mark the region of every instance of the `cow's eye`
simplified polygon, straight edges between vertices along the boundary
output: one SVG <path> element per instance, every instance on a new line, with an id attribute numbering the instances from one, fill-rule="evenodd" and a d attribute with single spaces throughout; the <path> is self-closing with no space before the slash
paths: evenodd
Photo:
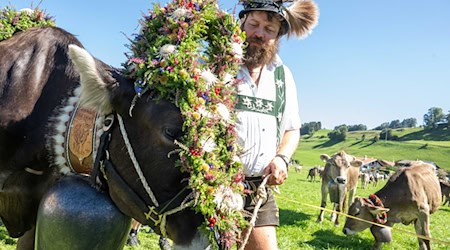
<path id="1" fill-rule="evenodd" d="M 358 209 L 355 209 L 355 211 L 353 215 L 356 216 L 358 216 L 360 213 L 360 209 L 356 208 Z"/>
<path id="2" fill-rule="evenodd" d="M 180 130 L 178 129 L 166 127 L 163 131 L 165 136 L 172 140 L 178 138 L 180 134 Z"/>

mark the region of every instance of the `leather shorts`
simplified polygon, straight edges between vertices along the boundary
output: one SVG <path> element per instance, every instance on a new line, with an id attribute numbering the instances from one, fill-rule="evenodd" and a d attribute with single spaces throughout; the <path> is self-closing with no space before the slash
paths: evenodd
<path id="1" fill-rule="evenodd" d="M 279 209 L 274 198 L 273 192 L 271 188 L 266 187 L 267 197 L 262 201 L 261 206 L 258 211 L 258 214 L 255 223 L 255 227 L 262 226 L 279 226 Z M 245 196 L 245 201 L 244 210 L 245 210 L 253 215 L 256 204 L 258 200 L 257 195 L 257 190 L 260 185 L 262 181 L 261 177 L 246 177 L 244 182 L 246 189 L 250 189 L 250 193 Z"/>

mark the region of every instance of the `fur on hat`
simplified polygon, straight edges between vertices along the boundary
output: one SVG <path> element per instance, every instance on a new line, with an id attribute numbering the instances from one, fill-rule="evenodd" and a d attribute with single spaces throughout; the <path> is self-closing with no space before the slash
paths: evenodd
<path id="1" fill-rule="evenodd" d="M 287 37 L 295 36 L 301 39 L 307 37 L 317 25 L 319 16 L 319 11 L 317 6 L 313 0 L 239 0 L 244 5 L 244 9 L 239 14 L 240 19 L 247 13 L 251 11 L 267 11 L 276 12 L 286 21 L 287 25 L 284 31 L 281 32 L 281 35 L 287 34 Z M 285 6 L 282 4 L 290 4 L 289 6 Z"/>

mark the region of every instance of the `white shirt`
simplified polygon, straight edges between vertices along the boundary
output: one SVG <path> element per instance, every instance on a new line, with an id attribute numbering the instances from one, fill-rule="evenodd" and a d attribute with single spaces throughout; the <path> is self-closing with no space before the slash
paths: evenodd
<path id="1" fill-rule="evenodd" d="M 236 127 L 238 144 L 242 147 L 244 153 L 240 156 L 244 169 L 245 176 L 262 176 L 264 168 L 268 165 L 275 156 L 277 151 L 277 127 L 276 118 L 272 115 L 264 114 L 256 112 L 237 110 L 237 123 Z M 243 66 L 239 71 L 237 77 L 241 81 L 238 87 L 238 94 L 249 96 L 275 101 L 276 87 L 274 77 L 275 68 L 283 63 L 278 56 L 273 64 L 264 66 L 262 70 L 258 86 L 253 81 L 246 66 Z M 298 109 L 297 92 L 294 80 L 291 71 L 283 64 L 285 75 L 285 91 L 286 103 L 281 124 L 281 135 L 288 130 L 300 129 L 301 124 Z"/>

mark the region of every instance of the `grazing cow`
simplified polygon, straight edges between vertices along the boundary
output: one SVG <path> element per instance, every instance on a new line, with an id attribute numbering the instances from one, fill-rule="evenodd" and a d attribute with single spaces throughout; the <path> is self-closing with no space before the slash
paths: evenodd
<path id="1" fill-rule="evenodd" d="M 441 179 L 440 184 L 442 195 L 442 200 L 444 201 L 443 205 L 444 207 L 447 203 L 449 207 L 450 205 L 450 183 L 447 181 L 442 181 Z"/>
<path id="2" fill-rule="evenodd" d="M 360 176 L 361 182 L 361 186 L 363 189 L 367 188 L 370 181 L 370 174 L 368 173 L 361 173 Z"/>
<path id="3" fill-rule="evenodd" d="M 86 129 L 95 135 L 103 134 L 99 140 L 94 139 L 86 145 L 101 144 L 91 154 L 102 160 L 101 170 L 94 170 L 93 175 L 106 182 L 104 186 L 117 207 L 126 215 L 155 228 L 156 232 L 166 232 L 176 245 L 187 248 L 204 248 L 208 244 L 196 229 L 204 219 L 189 208 L 163 218 L 165 223 L 159 223 L 157 219 L 166 211 L 178 208 L 188 194 L 180 191 L 186 189 L 186 176 L 175 165 L 179 155 L 170 153 L 179 148 L 173 142 L 182 135 L 182 119 L 179 109 L 173 104 L 164 100 L 156 101 L 152 99 L 150 91 L 134 101 L 135 94 L 133 81 L 124 77 L 116 70 L 89 55 L 74 36 L 58 27 L 31 28 L 0 43 L 0 216 L 11 237 L 20 237 L 17 248 L 33 249 L 38 207 L 43 195 L 63 176 L 71 172 L 73 166 L 67 161 L 74 151 L 78 152 L 76 160 L 79 164 L 87 161 L 85 144 L 73 144 L 65 139 L 75 126 L 68 126 L 80 102 L 95 109 L 100 119 L 96 126 L 89 129 L 85 123 L 78 124 L 81 129 Z M 133 116 L 129 116 L 131 103 L 134 103 Z M 90 141 L 80 136 L 75 141 Z M 140 164 L 140 174 L 137 173 L 136 162 Z M 95 232 L 93 238 L 85 240 L 95 242 Z M 68 51 L 73 62 L 69 60 Z M 145 188 L 143 183 L 149 183 Z"/>
<path id="4" fill-rule="evenodd" d="M 299 172 L 301 171 L 303 167 L 298 160 L 292 159 L 289 164 L 290 164 L 291 167 L 294 167 L 295 171 L 295 172 Z"/>
<path id="5" fill-rule="evenodd" d="M 322 176 L 321 195 L 322 193 L 321 204 L 322 209 L 326 207 L 328 192 L 330 195 L 330 199 L 334 206 L 334 210 L 338 212 L 343 212 L 345 209 L 345 200 L 348 192 L 348 201 L 350 205 L 355 195 L 357 186 L 360 166 L 363 164 L 361 160 L 357 159 L 353 156 L 347 154 L 343 151 L 331 156 L 324 154 L 319 157 L 327 163 L 321 175 Z M 337 227 L 339 224 L 338 214 L 332 213 L 332 219 Z M 321 210 L 317 220 L 319 222 L 323 222 L 324 210 Z"/>
<path id="6" fill-rule="evenodd" d="M 307 181 L 308 180 L 312 182 L 313 180 L 315 183 L 315 179 L 316 177 L 319 173 L 319 171 L 317 167 L 314 167 L 310 169 L 309 170 L 307 177 Z"/>
<path id="7" fill-rule="evenodd" d="M 368 198 L 357 198 L 353 204 L 349 207 L 349 215 L 368 221 L 376 222 L 387 226 L 392 227 L 394 223 L 402 223 L 406 225 L 414 223 L 416 234 L 431 237 L 429 225 L 430 219 L 429 215 L 438 210 L 441 203 L 441 193 L 438 179 L 435 174 L 433 166 L 427 163 L 421 162 L 415 162 L 409 167 L 402 167 L 391 177 L 384 187 Z M 364 230 L 370 227 L 375 240 L 374 249 L 380 249 L 384 242 L 390 242 L 392 238 L 390 229 L 370 224 L 366 222 L 350 218 L 347 218 L 343 231 L 347 235 L 351 235 Z M 429 240 L 418 238 L 420 249 L 431 249 Z"/>

